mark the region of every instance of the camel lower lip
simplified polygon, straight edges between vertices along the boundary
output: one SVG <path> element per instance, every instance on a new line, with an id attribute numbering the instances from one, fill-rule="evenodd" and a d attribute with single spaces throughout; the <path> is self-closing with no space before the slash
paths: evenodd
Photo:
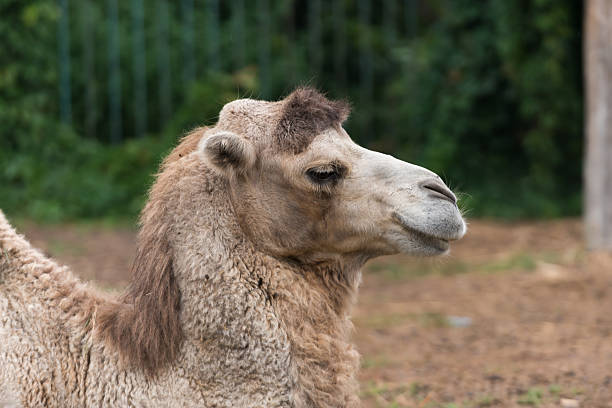
<path id="1" fill-rule="evenodd" d="M 394 217 L 398 224 L 405 230 L 420 241 L 427 246 L 432 247 L 442 252 L 446 251 L 450 246 L 450 241 L 449 239 L 430 234 L 419 229 L 415 228 L 411 226 L 406 223 L 401 215 L 395 213 Z"/>
<path id="2" fill-rule="evenodd" d="M 450 246 L 449 240 L 442 238 L 437 237 L 423 232 L 419 230 L 402 225 L 406 229 L 408 230 L 420 241 L 430 247 L 432 247 L 442 252 L 446 251 Z"/>

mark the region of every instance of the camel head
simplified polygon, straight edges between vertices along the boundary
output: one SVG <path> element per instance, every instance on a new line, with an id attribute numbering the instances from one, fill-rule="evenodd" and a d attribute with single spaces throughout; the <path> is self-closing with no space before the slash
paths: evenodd
<path id="1" fill-rule="evenodd" d="M 217 125 L 207 130 L 199 145 L 204 158 L 226 180 L 233 210 L 243 231 L 256 246 L 270 255 L 317 261 L 345 256 L 357 256 L 363 260 L 386 254 L 438 255 L 448 251 L 450 242 L 463 237 L 466 227 L 456 202 L 456 197 L 436 174 L 426 169 L 362 147 L 353 142 L 341 125 L 350 112 L 346 103 L 329 100 L 311 88 L 299 88 L 282 101 L 270 102 L 243 99 L 230 102 L 222 109 Z"/>

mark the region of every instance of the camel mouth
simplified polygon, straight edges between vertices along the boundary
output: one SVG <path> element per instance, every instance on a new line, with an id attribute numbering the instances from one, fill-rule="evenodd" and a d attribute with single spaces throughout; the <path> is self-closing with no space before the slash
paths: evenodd
<path id="1" fill-rule="evenodd" d="M 436 236 L 423 231 L 404 224 L 400 222 L 400 226 L 405 230 L 410 233 L 414 240 L 418 242 L 423 246 L 434 250 L 435 253 L 444 253 L 449 250 L 450 246 L 450 241 L 449 239 Z"/>
<path id="2" fill-rule="evenodd" d="M 440 228 L 440 224 L 432 230 L 426 230 L 423 226 L 417 225 L 408 218 L 395 211 L 392 215 L 396 224 L 400 226 L 403 230 L 409 234 L 411 238 L 425 248 L 433 250 L 433 254 L 441 254 L 447 252 L 450 247 L 450 242 L 460 239 L 465 234 L 465 227 L 463 222 L 461 222 L 461 227 L 458 231 L 456 222 L 443 223 L 444 228 Z"/>

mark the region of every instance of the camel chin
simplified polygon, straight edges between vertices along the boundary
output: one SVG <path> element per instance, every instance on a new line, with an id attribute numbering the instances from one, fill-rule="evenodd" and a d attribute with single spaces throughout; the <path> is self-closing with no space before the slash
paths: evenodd
<path id="1" fill-rule="evenodd" d="M 467 229 L 465 222 L 456 204 L 440 199 L 434 199 L 430 202 L 426 202 L 416 208 L 412 207 L 396 210 L 392 213 L 393 227 L 388 231 L 387 238 L 398 253 L 420 256 L 434 256 L 446 254 L 450 249 L 450 243 L 463 237 Z"/>

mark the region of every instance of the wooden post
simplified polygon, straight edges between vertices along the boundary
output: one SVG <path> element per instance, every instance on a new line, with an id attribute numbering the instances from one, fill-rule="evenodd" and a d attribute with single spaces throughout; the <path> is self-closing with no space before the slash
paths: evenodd
<path id="1" fill-rule="evenodd" d="M 591 249 L 605 249 L 612 250 L 612 0 L 588 0 L 586 4 L 584 28 L 586 34 L 584 46 L 585 80 L 586 149 L 585 170 L 585 217 L 587 245 Z"/>

